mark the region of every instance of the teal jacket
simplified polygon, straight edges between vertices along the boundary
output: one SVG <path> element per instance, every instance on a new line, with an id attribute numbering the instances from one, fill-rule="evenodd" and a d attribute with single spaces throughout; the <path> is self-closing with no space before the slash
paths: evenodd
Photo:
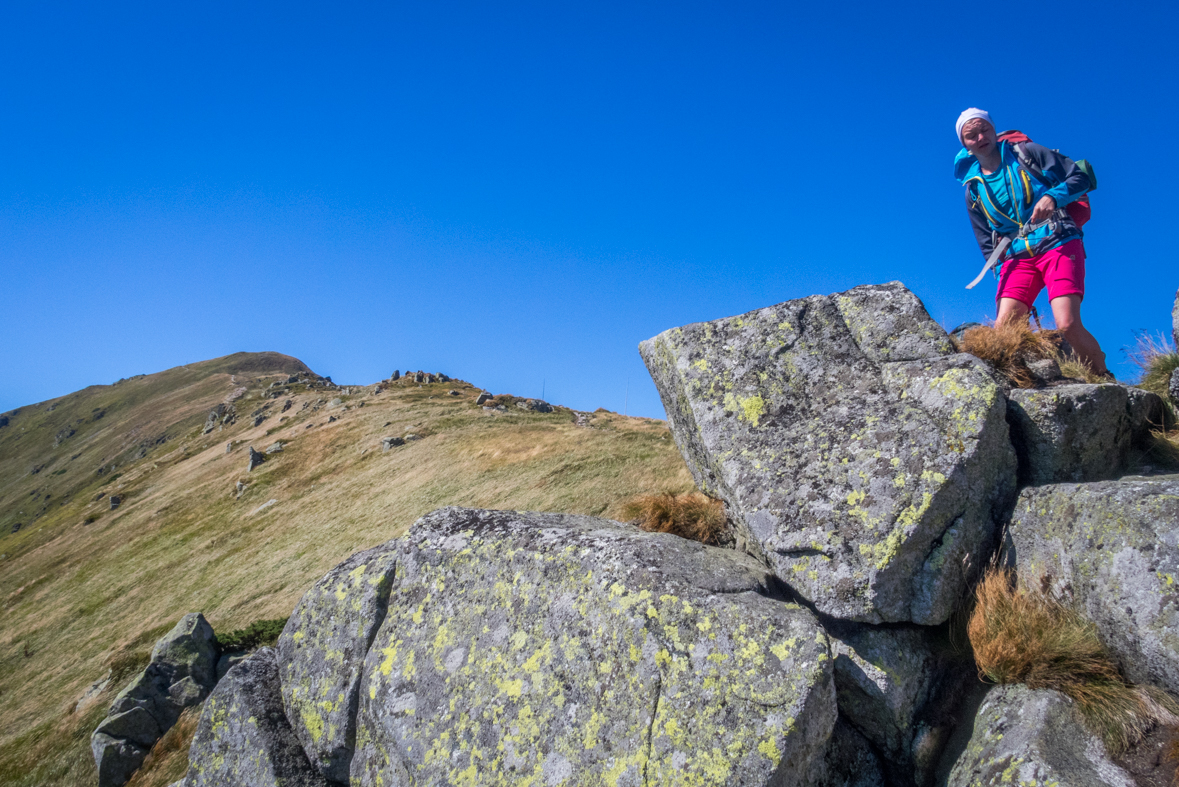
<path id="1" fill-rule="evenodd" d="M 956 155 L 954 175 L 965 187 L 967 208 L 974 233 L 984 257 L 989 257 L 1000 236 L 1013 236 L 1012 246 L 1008 253 L 1010 258 L 1035 256 L 1072 240 L 1083 237 L 1081 230 L 1063 208 L 1085 194 L 1091 187 L 1088 176 L 1065 156 L 1032 142 L 1021 143 L 1032 168 L 1025 168 L 1011 142 L 999 141 L 1002 168 L 994 174 L 1001 175 L 1004 187 L 997 192 L 987 184 L 978 161 L 964 148 Z M 1018 233 L 1029 220 L 1035 205 L 1046 194 L 1056 201 L 1057 210 L 1051 222 L 1022 238 Z"/>

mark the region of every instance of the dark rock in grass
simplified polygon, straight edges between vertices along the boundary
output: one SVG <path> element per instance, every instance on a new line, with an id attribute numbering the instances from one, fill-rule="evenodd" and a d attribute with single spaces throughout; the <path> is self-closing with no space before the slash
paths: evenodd
<path id="1" fill-rule="evenodd" d="M 110 510 L 115 510 L 120 506 L 122 501 L 120 496 L 111 496 L 109 499 L 109 504 Z"/>
<path id="2" fill-rule="evenodd" d="M 459 396 L 460 392 L 457 390 L 451 389 L 448 393 L 449 395 L 454 396 Z"/>
<path id="3" fill-rule="evenodd" d="M 1015 564 L 1022 579 L 1037 588 L 1043 582 L 1053 590 L 1076 602 L 1096 625 L 1102 641 L 1114 655 L 1127 678 L 1134 682 L 1155 685 L 1179 695 L 1179 474 L 1146 478 L 1136 477 L 1082 484 L 1059 484 L 1026 489 L 1020 494 L 1008 531 Z"/>
<path id="4" fill-rule="evenodd" d="M 516 402 L 516 406 L 520 409 L 535 412 L 546 413 L 553 412 L 553 407 L 543 400 L 531 399 L 521 400 Z"/>
<path id="5" fill-rule="evenodd" d="M 266 419 L 267 421 L 267 416 L 263 415 L 259 415 L 254 418 L 253 425 L 255 427 L 260 426 Z"/>
<path id="6" fill-rule="evenodd" d="M 289 399 L 285 401 L 281 411 L 285 413 L 291 409 L 293 405 L 293 400 Z"/>
<path id="7" fill-rule="evenodd" d="M 1062 379 L 1062 374 L 1058 362 L 1053 359 L 1041 359 L 1027 362 L 1028 369 L 1036 382 L 1042 385 Z"/>
<path id="8" fill-rule="evenodd" d="M 509 784 L 535 773 L 542 784 L 812 785 L 818 782 L 836 716 L 827 639 L 814 616 L 802 606 L 769 598 L 773 578 L 749 555 L 586 516 L 445 508 L 422 517 L 399 543 L 397 576 L 383 622 L 364 663 L 351 784 L 415 784 Z"/>
<path id="9" fill-rule="evenodd" d="M 99 772 L 99 787 L 116 787 L 124 783 L 139 766 L 154 742 L 175 724 L 184 708 L 197 704 L 205 698 L 215 682 L 216 648 L 212 629 L 200 613 L 189 613 L 154 646 L 149 663 L 115 698 L 106 718 L 99 724 L 91 738 L 91 747 Z"/>
<path id="10" fill-rule="evenodd" d="M 258 452 L 251 446 L 248 449 L 248 463 L 247 472 L 251 471 L 261 465 L 266 459 L 264 455 Z"/>
<path id="11" fill-rule="evenodd" d="M 639 347 L 659 391 L 676 441 L 700 490 L 725 500 L 741 546 L 770 560 L 778 576 L 828 615 L 867 623 L 910 622 L 932 625 L 946 620 L 991 547 L 999 518 L 1014 493 L 1015 458 L 1008 435 L 1005 398 L 985 364 L 972 356 L 953 353 L 945 331 L 930 319 L 920 301 L 898 282 L 791 301 L 740 316 L 668 330 Z"/>
<path id="12" fill-rule="evenodd" d="M 1015 389 L 1009 392 L 1008 412 L 1012 430 L 1012 441 L 1019 457 L 1021 482 L 1034 485 L 1070 481 L 1090 481 L 1113 477 L 1123 470 L 1132 446 L 1143 439 L 1151 424 L 1160 425 L 1163 417 L 1163 403 L 1156 394 L 1116 384 L 1074 384 L 1045 389 Z"/>
<path id="13" fill-rule="evenodd" d="M 9 416 L 5 415 L 0 417 L 0 428 L 8 426 L 10 422 Z"/>
<path id="14" fill-rule="evenodd" d="M 391 380 L 396 381 L 400 379 L 401 374 L 399 370 L 394 370 L 390 378 Z"/>
<path id="15" fill-rule="evenodd" d="M 186 787 L 328 787 L 328 783 L 309 763 L 284 714 L 275 653 L 271 648 L 263 647 L 228 672 L 206 702 L 189 753 L 189 770 L 185 780 Z"/>
<path id="16" fill-rule="evenodd" d="M 347 784 L 354 746 L 362 667 L 371 642 L 384 618 L 396 567 L 396 541 L 355 555 L 331 571 L 304 595 L 289 619 L 276 646 L 284 707 L 294 732 L 313 766 L 330 780 Z"/>
<path id="17" fill-rule="evenodd" d="M 476 405 L 482 405 L 489 401 L 493 398 L 491 394 L 487 392 L 481 392 L 478 396 L 475 402 Z"/>
<path id="18" fill-rule="evenodd" d="M 19 532 L 23 525 L 19 522 L 17 522 L 12 525 L 11 529 L 11 533 L 15 534 L 15 533 Z"/>
<path id="19" fill-rule="evenodd" d="M 76 434 L 75 429 L 66 427 L 57 432 L 55 436 L 54 447 L 58 447 L 62 442 Z"/>
<path id="20" fill-rule="evenodd" d="M 426 376 L 423 372 L 419 371 L 415 373 L 413 378 L 415 383 L 424 383 L 426 380 Z"/>
<path id="21" fill-rule="evenodd" d="M 400 437 L 387 437 L 382 439 L 382 452 L 387 451 L 396 446 L 404 445 L 406 441 Z"/>
<path id="22" fill-rule="evenodd" d="M 1172 373 L 1169 383 L 1169 394 L 1173 403 L 1179 404 L 1179 367 L 1172 372 Z"/>
<path id="23" fill-rule="evenodd" d="M 96 763 L 98 787 L 114 787 L 125 784 L 140 766 L 145 758 L 149 749 L 119 738 L 96 732 L 91 738 L 91 750 Z"/>
<path id="24" fill-rule="evenodd" d="M 1033 691 L 1021 685 L 995 686 L 987 695 L 974 721 L 974 734 L 950 772 L 948 787 L 977 787 L 981 785 L 1058 785 L 1072 787 L 1136 787 L 1129 774 L 1110 760 L 1100 739 L 1086 729 L 1073 701 L 1062 694 L 1049 690 Z"/>

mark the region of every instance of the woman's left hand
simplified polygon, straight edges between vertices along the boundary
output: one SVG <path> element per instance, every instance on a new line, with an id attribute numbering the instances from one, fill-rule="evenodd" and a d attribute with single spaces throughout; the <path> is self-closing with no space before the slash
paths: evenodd
<path id="1" fill-rule="evenodd" d="M 1046 220 L 1056 209 L 1056 201 L 1050 196 L 1045 195 L 1038 201 L 1033 210 L 1030 220 L 1030 224 L 1038 224 Z"/>

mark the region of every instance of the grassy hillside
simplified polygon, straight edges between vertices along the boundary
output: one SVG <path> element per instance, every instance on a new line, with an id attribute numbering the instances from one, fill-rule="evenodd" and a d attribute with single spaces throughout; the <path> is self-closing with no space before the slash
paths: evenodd
<path id="1" fill-rule="evenodd" d="M 239 354 L 85 390 L 7 413 L 0 443 L 0 785 L 88 785 L 96 780 L 87 740 L 115 693 L 145 661 L 152 643 L 186 611 L 202 611 L 218 632 L 240 628 L 255 620 L 286 616 L 310 584 L 351 553 L 399 536 L 419 516 L 444 504 L 570 512 L 619 517 L 624 500 L 639 493 L 691 490 L 692 482 L 664 423 L 598 411 L 579 425 L 569 409 L 543 414 L 517 409 L 512 397 L 497 397 L 508 409 L 491 413 L 474 404 L 479 389 L 460 381 L 419 385 L 406 380 L 342 389 L 316 377 L 298 360 L 274 353 Z M 203 434 L 208 411 L 234 397 L 235 421 Z M 263 450 L 278 440 L 285 447 L 252 472 L 246 472 L 248 445 Z M 383 453 L 380 438 L 409 435 L 421 437 Z M 112 494 L 123 502 L 110 511 Z"/>

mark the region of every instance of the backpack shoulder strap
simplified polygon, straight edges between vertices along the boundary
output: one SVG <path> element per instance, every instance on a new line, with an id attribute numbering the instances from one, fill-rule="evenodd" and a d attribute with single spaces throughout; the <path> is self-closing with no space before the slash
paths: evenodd
<path id="1" fill-rule="evenodd" d="M 1051 185 L 1049 181 L 1031 158 L 1027 151 L 1023 142 L 1010 143 L 1020 163 L 1026 171 L 1043 184 L 1047 185 Z"/>

